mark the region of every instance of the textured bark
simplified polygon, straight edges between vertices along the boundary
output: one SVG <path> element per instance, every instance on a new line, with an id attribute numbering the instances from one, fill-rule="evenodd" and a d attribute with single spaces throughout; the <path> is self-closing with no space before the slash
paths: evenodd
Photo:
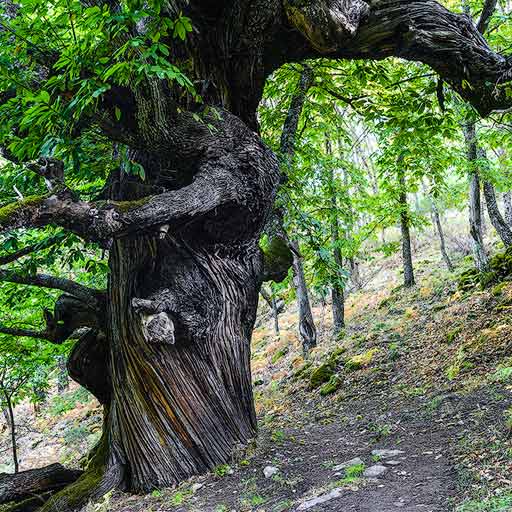
<path id="1" fill-rule="evenodd" d="M 495 191 L 493 186 L 490 182 L 484 181 L 483 187 L 486 204 L 490 220 L 493 226 L 506 247 L 512 246 L 512 231 L 505 221 L 500 211 L 497 203 Z"/>
<path id="2" fill-rule="evenodd" d="M 43 494 L 49 491 L 56 491 L 75 481 L 83 473 L 80 471 L 68 470 L 59 464 L 54 464 L 43 468 L 30 470 L 13 474 L 0 474 L 0 503 L 18 502 L 35 495 Z"/>
<path id="3" fill-rule="evenodd" d="M 279 311 L 275 297 L 271 290 L 270 294 L 263 286 L 260 291 L 262 296 L 270 307 L 274 321 L 274 331 L 276 335 L 280 335 L 279 320 Z"/>
<path id="4" fill-rule="evenodd" d="M 469 224 L 472 243 L 473 256 L 476 268 L 481 272 L 487 271 L 489 267 L 489 261 L 484 245 L 482 229 L 482 217 L 480 180 L 476 164 L 478 157 L 478 152 L 475 123 L 468 123 L 463 127 L 468 161 L 472 167 L 470 176 L 469 195 Z"/>
<path id="5" fill-rule="evenodd" d="M 454 269 L 453 265 L 447 251 L 446 246 L 444 234 L 439 212 L 434 200 L 431 201 L 432 207 L 432 215 L 437 235 L 439 239 L 440 246 L 440 250 L 442 255 L 443 260 L 449 272 L 452 272 Z"/>
<path id="6" fill-rule="evenodd" d="M 14 410 L 11 398 L 9 394 L 5 391 L 5 399 L 7 407 L 7 411 L 9 419 L 8 424 L 10 433 L 11 443 L 12 456 L 15 474 L 19 472 L 19 465 L 17 449 L 16 422 L 15 424 Z M 2 495 L 0 492 L 0 498 Z"/>
<path id="7" fill-rule="evenodd" d="M 337 215 L 338 211 L 338 207 L 334 183 L 334 171 L 331 167 L 329 174 L 330 201 L 332 210 L 331 231 L 331 238 L 333 246 L 333 259 L 336 266 L 336 272 L 340 273 L 343 268 L 343 259 L 340 247 L 340 229 Z M 345 326 L 345 303 L 344 288 L 336 281 L 331 288 L 333 324 L 333 334 L 336 338 L 342 332 Z M 327 144 L 328 153 L 331 145 Z"/>
<path id="8" fill-rule="evenodd" d="M 294 274 L 294 286 L 296 291 L 299 310 L 299 335 L 302 345 L 304 354 L 307 355 L 312 348 L 316 347 L 317 341 L 317 334 L 312 313 L 307 285 L 304 272 L 302 258 L 297 241 L 292 240 L 291 244 L 294 260 L 293 264 Z"/>
<path id="9" fill-rule="evenodd" d="M 505 214 L 505 220 L 509 226 L 512 226 L 512 192 L 508 191 L 503 194 L 503 198 Z"/>
<path id="10" fill-rule="evenodd" d="M 165 235 L 129 236 L 116 240 L 110 252 L 109 313 L 109 362 L 112 390 L 108 431 L 119 447 L 127 486 L 134 491 L 146 491 L 175 484 L 195 474 L 202 473 L 228 461 L 235 450 L 244 445 L 255 435 L 256 425 L 250 374 L 250 338 L 255 318 L 262 271 L 262 257 L 257 243 L 273 201 L 279 179 L 279 167 L 271 152 L 240 122 L 231 117 L 234 128 L 226 131 L 232 138 L 219 137 L 200 166 L 216 187 L 203 187 L 192 203 L 212 204 L 211 210 L 193 217 L 183 226 L 174 225 Z M 221 209 L 222 197 L 214 196 L 216 188 L 222 188 L 232 201 Z"/>
<path id="11" fill-rule="evenodd" d="M 409 206 L 407 200 L 407 194 L 405 186 L 405 175 L 402 169 L 399 173 L 399 192 L 398 199 L 400 211 L 400 224 L 402 243 L 402 253 L 404 276 L 404 287 L 411 287 L 415 285 L 414 271 L 413 267 L 411 241 L 410 230 L 410 219 Z"/>
<path id="12" fill-rule="evenodd" d="M 217 107 L 221 119 L 200 109 L 178 90 L 171 90 L 167 81 L 155 79 L 130 88 L 114 86 L 99 99 L 99 112 L 95 118 L 106 136 L 129 147 L 131 159 L 145 166 L 146 182 L 120 172 L 111 175 L 106 200 L 86 202 L 62 184 L 62 179 L 49 180 L 52 191 L 45 197 L 29 198 L 0 209 L 0 231 L 55 225 L 110 248 L 110 279 L 105 301 L 92 306 L 78 288 L 64 290 L 81 304 L 78 322 L 67 316 L 60 331 L 57 312 L 47 316 L 46 338 L 60 342 L 79 327 L 91 329 L 81 336 L 68 363 L 72 376 L 95 393 L 106 406 L 104 435 L 85 475 L 63 492 L 50 499 L 43 512 L 77 510 L 115 485 L 139 492 L 170 485 L 227 461 L 234 449 L 256 433 L 249 364 L 249 343 L 262 276 L 262 259 L 257 242 L 274 200 L 279 177 L 277 161 L 252 130 L 257 130 L 256 112 L 267 77 L 284 63 L 319 57 L 380 59 L 393 55 L 427 63 L 482 113 L 511 105 L 503 84 L 512 78 L 510 61 L 492 52 L 467 17 L 453 14 L 431 0 L 386 0 L 366 3 L 361 0 L 215 2 L 178 0 L 164 4 L 161 15 L 174 19 L 182 12 L 193 20 L 194 30 L 184 43 L 169 38 L 173 62 L 184 67 L 208 105 Z M 298 251 L 295 243 L 295 270 L 301 278 L 300 294 L 308 322 L 300 327 L 308 349 L 317 341 Z M 287 135 L 295 132 L 299 118 L 292 104 Z M 115 12 L 116 0 L 83 0 L 84 5 L 107 3 Z M 288 164 L 294 157 L 286 136 L 282 141 Z M 34 170 L 48 179 L 48 161 Z M 306 75 L 298 90 L 308 89 Z M 36 65 L 42 56 L 34 55 Z"/>

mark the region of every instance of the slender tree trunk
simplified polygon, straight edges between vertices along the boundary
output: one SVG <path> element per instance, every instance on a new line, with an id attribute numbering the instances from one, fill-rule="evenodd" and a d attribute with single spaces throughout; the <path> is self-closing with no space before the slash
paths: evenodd
<path id="1" fill-rule="evenodd" d="M 363 285 L 362 281 L 359 266 L 359 262 L 353 257 L 348 259 L 350 270 L 352 286 L 356 291 L 361 289 Z"/>
<path id="2" fill-rule="evenodd" d="M 509 226 L 512 226 L 512 191 L 508 191 L 503 194 L 503 198 L 505 214 L 505 220 Z"/>
<path id="3" fill-rule="evenodd" d="M 331 291 L 333 322 L 333 333 L 334 337 L 338 337 L 345 327 L 345 304 L 344 289 L 340 282 L 340 277 L 343 266 L 343 257 L 339 246 L 340 242 L 339 224 L 338 217 L 338 208 L 334 178 L 334 171 L 331 166 L 329 170 L 329 181 L 331 210 L 331 239 L 333 246 L 333 259 L 336 267 L 335 269 L 337 280 L 333 283 Z M 327 140 L 327 151 L 330 152 L 330 144 Z"/>
<path id="4" fill-rule="evenodd" d="M 12 403 L 10 395 L 4 391 L 7 409 L 9 417 L 9 425 L 10 433 L 12 448 L 12 455 L 14 467 L 14 473 L 19 473 L 19 465 L 17 449 L 16 429 L 14 412 Z"/>
<path id="5" fill-rule="evenodd" d="M 270 307 L 274 321 L 274 330 L 276 335 L 280 335 L 279 320 L 279 311 L 277 306 L 277 302 L 274 293 L 270 293 L 262 286 L 260 293 Z"/>
<path id="6" fill-rule="evenodd" d="M 476 165 L 478 157 L 478 150 L 475 123 L 471 122 L 464 125 L 463 129 L 464 134 L 468 161 L 471 167 L 469 191 L 469 221 L 475 267 L 481 272 L 487 271 L 489 267 L 489 261 L 485 248 L 483 239 L 482 224 L 481 190 L 479 174 Z"/>
<path id="7" fill-rule="evenodd" d="M 399 175 L 399 197 L 400 219 L 400 223 L 402 243 L 402 252 L 404 276 L 404 285 L 406 288 L 415 286 L 414 270 L 413 266 L 411 242 L 410 227 L 410 216 L 409 207 L 407 199 L 407 195 L 404 170 L 400 170 Z"/>
<path id="8" fill-rule="evenodd" d="M 434 223 L 435 229 L 436 229 L 440 244 L 440 248 L 443 260 L 449 272 L 453 272 L 454 268 L 446 248 L 445 239 L 439 212 L 434 200 L 432 198 L 431 202 L 432 208 L 432 215 Z"/>
<path id="9" fill-rule="evenodd" d="M 483 184 L 484 195 L 486 200 L 487 209 L 491 223 L 506 247 L 512 246 L 512 231 L 508 224 L 505 221 L 499 210 L 496 198 L 495 190 L 493 186 L 490 182 L 485 181 Z"/>
<path id="10" fill-rule="evenodd" d="M 287 173 L 292 169 L 299 123 L 308 92 L 314 81 L 314 72 L 309 66 L 304 66 L 298 84 L 297 89 L 291 100 L 281 135 L 280 148 L 283 169 Z M 303 265 L 303 260 L 297 241 L 289 237 L 285 234 L 293 255 L 293 270 L 294 276 L 293 283 L 296 291 L 299 313 L 299 334 L 305 356 L 317 343 L 317 334 L 312 313 L 306 280 Z"/>
<path id="11" fill-rule="evenodd" d="M 64 393 L 68 389 L 69 385 L 69 378 L 67 369 L 66 364 L 66 358 L 62 355 L 57 357 L 57 366 L 58 370 L 57 383 L 57 389 L 59 394 Z"/>
<path id="12" fill-rule="evenodd" d="M 307 356 L 310 350 L 317 346 L 317 334 L 314 322 L 303 265 L 303 261 L 297 241 L 292 240 L 291 245 L 293 256 L 294 285 L 297 295 L 297 300 L 299 311 L 299 335 L 302 345 L 304 354 Z"/>

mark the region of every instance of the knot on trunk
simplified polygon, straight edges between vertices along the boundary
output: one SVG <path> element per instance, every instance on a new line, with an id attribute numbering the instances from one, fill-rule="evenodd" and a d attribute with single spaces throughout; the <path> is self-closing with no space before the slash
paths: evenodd
<path id="1" fill-rule="evenodd" d="M 152 315 L 142 316 L 142 326 L 145 339 L 148 343 L 159 344 L 175 344 L 175 331 L 173 322 L 167 313 L 162 312 Z"/>
<path id="2" fill-rule="evenodd" d="M 132 298 L 132 306 L 135 312 L 140 316 L 142 331 L 146 342 L 153 344 L 174 344 L 176 340 L 175 337 L 175 328 L 174 323 L 168 310 L 169 306 L 168 301 L 162 300 L 152 300 L 137 298 Z M 163 294 L 167 295 L 168 290 L 164 290 Z"/>

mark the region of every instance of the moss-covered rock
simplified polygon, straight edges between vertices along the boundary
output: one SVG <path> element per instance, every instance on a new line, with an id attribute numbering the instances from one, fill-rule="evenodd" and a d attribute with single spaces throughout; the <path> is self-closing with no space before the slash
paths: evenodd
<path id="1" fill-rule="evenodd" d="M 324 396 L 331 394 L 337 391 L 341 386 L 342 382 L 341 378 L 337 375 L 332 375 L 328 382 L 321 387 L 320 389 L 320 393 L 323 397 Z"/>
<path id="2" fill-rule="evenodd" d="M 502 295 L 504 290 L 507 286 L 508 283 L 506 282 L 502 282 L 492 288 L 491 293 L 493 296 L 497 297 Z"/>
<path id="3" fill-rule="evenodd" d="M 310 388 L 314 389 L 325 383 L 329 382 L 329 381 L 334 374 L 334 365 L 331 363 L 324 363 L 318 367 L 313 370 L 310 376 Z"/>
<path id="4" fill-rule="evenodd" d="M 374 348 L 367 351 L 361 354 L 352 357 L 347 359 L 344 366 L 347 371 L 354 371 L 370 365 L 374 357 L 378 353 L 378 349 Z"/>
<path id="5" fill-rule="evenodd" d="M 335 349 L 329 354 L 328 362 L 333 365 L 337 365 L 340 361 L 342 357 L 342 355 L 346 352 L 346 348 L 340 346 Z"/>
<path id="6" fill-rule="evenodd" d="M 292 379 L 294 380 L 305 379 L 309 379 L 313 369 L 312 370 L 312 365 L 311 361 L 308 361 L 301 366 L 297 368 L 297 369 L 293 374 Z"/>

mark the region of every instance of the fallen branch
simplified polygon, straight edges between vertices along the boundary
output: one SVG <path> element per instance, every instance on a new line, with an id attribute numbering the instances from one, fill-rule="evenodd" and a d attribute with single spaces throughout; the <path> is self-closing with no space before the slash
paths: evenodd
<path id="1" fill-rule="evenodd" d="M 59 491 L 68 485 L 74 482 L 82 475 L 82 471 L 68 469 L 59 464 L 52 464 L 52 465 L 41 468 L 26 471 L 15 474 L 0 474 L 0 503 L 19 502 L 29 498 L 51 492 Z"/>

